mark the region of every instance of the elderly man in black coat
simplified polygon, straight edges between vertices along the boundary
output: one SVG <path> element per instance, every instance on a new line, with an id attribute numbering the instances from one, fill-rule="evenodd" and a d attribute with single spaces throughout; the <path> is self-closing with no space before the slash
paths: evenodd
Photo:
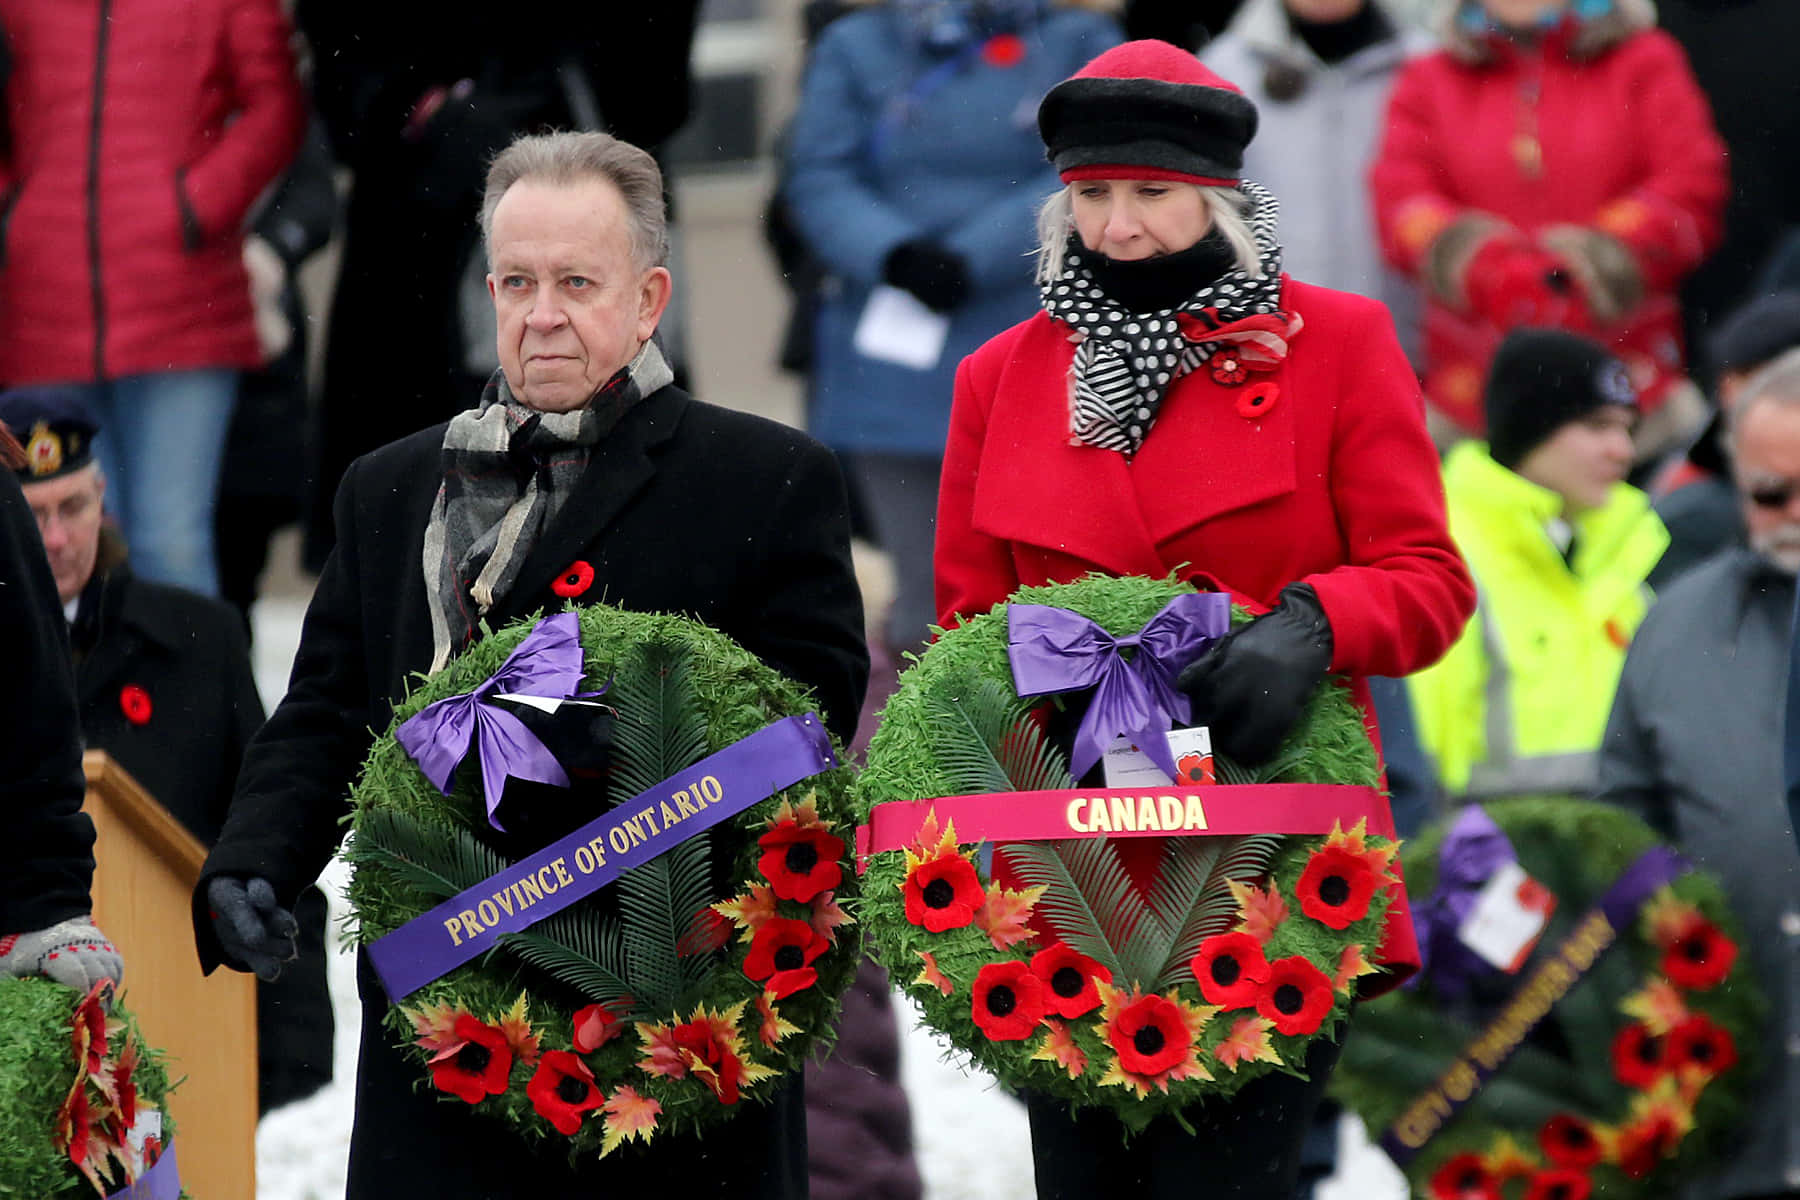
<path id="1" fill-rule="evenodd" d="M 250 747 L 225 829 L 196 890 L 196 931 L 206 960 L 254 969 L 274 966 L 285 951 L 285 909 L 337 848 L 348 789 L 377 729 L 386 727 L 412 673 L 433 671 L 488 628 L 564 603 L 551 587 L 566 575 L 593 576 L 582 597 L 640 610 L 687 613 L 725 632 L 769 665 L 813 689 L 832 732 L 848 740 L 868 673 L 841 476 L 829 452 L 800 432 L 694 401 L 677 389 L 652 336 L 670 295 L 660 173 L 650 155 L 602 133 L 564 133 L 519 139 L 491 167 L 483 211 L 501 364 L 475 409 L 361 457 L 347 472 L 334 505 L 338 539 L 306 616 L 289 692 Z M 803 1196 L 806 1142 L 797 1082 L 765 1108 L 748 1110 L 704 1140 L 671 1136 L 572 1167 L 556 1147 L 533 1147 L 496 1125 L 420 1090 L 421 1076 L 379 1024 L 388 1002 L 363 957 L 364 1024 L 347 1192 L 351 1199 L 599 1194 L 641 1186 L 665 1195 Z"/>
<path id="2" fill-rule="evenodd" d="M 106 480 L 90 450 L 99 426 L 78 391 L 44 386 L 0 392 L 0 423 L 28 438 L 26 461 L 19 471 L 20 487 L 37 523 L 72 649 L 81 733 L 88 747 L 106 752 L 205 845 L 218 837 L 245 748 L 264 717 L 242 629 L 230 607 L 212 598 L 139 579 L 129 569 L 124 542 L 101 522 Z M 318 888 L 308 888 L 296 906 L 300 958 L 257 989 L 259 1107 L 263 1112 L 313 1093 L 332 1079 L 334 1022 L 326 978 L 326 902 Z"/>

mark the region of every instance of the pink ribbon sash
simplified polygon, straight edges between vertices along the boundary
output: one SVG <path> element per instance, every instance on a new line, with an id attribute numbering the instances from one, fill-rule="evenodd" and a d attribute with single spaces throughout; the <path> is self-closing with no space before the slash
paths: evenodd
<path id="1" fill-rule="evenodd" d="M 1116 788 L 1088 788 L 966 795 L 880 804 L 856 831 L 858 869 L 865 872 L 870 855 L 907 848 L 917 840 L 919 828 L 933 811 L 941 823 L 954 822 L 959 843 L 1055 840 L 1083 837 L 1150 837 L 1272 834 L 1325 835 L 1337 821 L 1347 829 L 1366 818 L 1367 832 L 1392 839 L 1396 836 L 1386 799 L 1378 789 L 1351 785 L 1311 784 L 1258 784 Z"/>

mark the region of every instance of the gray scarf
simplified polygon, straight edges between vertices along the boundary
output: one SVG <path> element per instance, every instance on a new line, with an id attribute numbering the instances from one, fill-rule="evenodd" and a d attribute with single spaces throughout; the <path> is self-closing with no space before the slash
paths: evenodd
<path id="1" fill-rule="evenodd" d="M 565 413 L 537 412 L 516 399 L 499 370 L 490 379 L 477 406 L 451 419 L 442 444 L 443 479 L 424 536 L 422 563 L 432 624 L 434 651 L 429 673 L 435 673 L 473 636 L 477 621 L 510 592 L 524 561 L 553 521 L 589 462 L 593 448 L 637 401 L 671 383 L 673 376 L 654 341 L 647 341 L 632 362 L 615 374 L 583 408 Z"/>

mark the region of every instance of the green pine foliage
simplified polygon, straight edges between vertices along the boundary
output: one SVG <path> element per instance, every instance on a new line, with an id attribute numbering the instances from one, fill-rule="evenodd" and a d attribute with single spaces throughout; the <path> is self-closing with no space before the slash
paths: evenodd
<path id="1" fill-rule="evenodd" d="M 1486 1152 L 1497 1133 L 1509 1132 L 1521 1146 L 1535 1150 L 1538 1131 L 1550 1117 L 1564 1112 L 1601 1125 L 1624 1121 L 1632 1093 L 1614 1074 L 1611 1051 L 1615 1035 L 1634 1019 L 1618 1007 L 1659 972 L 1661 953 L 1638 922 L 1628 929 L 1543 1021 L 1538 1038 L 1528 1041 L 1416 1158 L 1407 1173 L 1416 1195 L 1424 1198 L 1431 1174 L 1457 1152 Z M 1522 982 L 1569 934 L 1610 885 L 1659 839 L 1643 822 L 1612 806 L 1559 796 L 1494 801 L 1482 806 L 1508 836 L 1524 870 L 1556 895 L 1556 908 L 1530 959 L 1512 979 Z M 1379 1137 L 1422 1091 L 1434 1083 L 1478 1035 L 1477 1025 L 1443 1010 L 1429 977 L 1413 988 L 1398 990 L 1358 1008 L 1331 1088 L 1363 1120 L 1372 1139 Z M 1742 957 L 1742 935 L 1716 879 L 1692 872 L 1674 882 L 1672 890 L 1740 944 L 1738 967 L 1722 986 L 1684 995 L 1690 1011 L 1702 1012 L 1733 1035 L 1740 1063 L 1704 1088 L 1695 1110 L 1696 1130 L 1681 1141 L 1678 1154 L 1645 1180 L 1633 1181 L 1604 1163 L 1592 1170 L 1595 1198 L 1664 1196 L 1675 1182 L 1728 1152 L 1730 1135 L 1744 1114 L 1744 1082 L 1755 1074 L 1764 1003 Z M 1445 820 L 1405 845 L 1401 859 L 1411 895 L 1421 904 L 1437 886 L 1439 852 L 1451 822 Z M 1522 1182 L 1503 1192 L 1504 1200 L 1523 1195 Z"/>

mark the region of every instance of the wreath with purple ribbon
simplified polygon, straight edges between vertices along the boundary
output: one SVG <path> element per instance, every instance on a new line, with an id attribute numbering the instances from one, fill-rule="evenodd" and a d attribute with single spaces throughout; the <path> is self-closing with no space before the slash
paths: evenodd
<path id="1" fill-rule="evenodd" d="M 1331 1085 L 1404 1171 L 1414 1195 L 1434 1200 L 1559 1200 L 1670 1195 L 1675 1184 L 1718 1156 L 1741 1119 L 1762 1002 L 1740 953 L 1741 940 L 1718 882 L 1693 870 L 1638 820 L 1618 808 L 1566 797 L 1508 799 L 1470 808 L 1409 843 L 1402 855 L 1426 966 L 1406 987 L 1362 1006 Z M 1550 917 L 1525 957 L 1509 972 L 1475 953 L 1460 933 L 1495 880 Z"/>
<path id="2" fill-rule="evenodd" d="M 1147 842 L 1157 873 L 1147 884 L 1135 879 L 1117 850 L 1126 840 L 1101 836 L 983 844 L 937 810 L 1000 793 L 1067 793 L 1121 734 L 1140 745 L 1170 778 L 1196 783 L 1208 772 L 1171 754 L 1162 734 L 1188 721 L 1187 699 L 1171 685 L 1182 666 L 1236 621 L 1229 600 L 1171 580 L 1095 576 L 1074 583 L 1022 588 L 1006 603 L 945 633 L 902 674 L 855 786 L 867 861 L 858 915 L 895 982 L 921 1006 L 927 1024 L 1004 1084 L 1115 1112 L 1129 1131 L 1278 1070 L 1298 1074 L 1312 1039 L 1335 1036 L 1360 976 L 1371 973 L 1388 906 L 1394 843 L 1348 821 L 1325 836 L 1172 836 Z M 1355 706 L 1342 686 L 1323 684 L 1275 760 L 1253 771 L 1221 758 L 1211 764 L 1224 784 L 1299 783 L 1377 785 L 1376 759 Z M 878 808 L 905 803 L 927 815 L 902 847 L 881 840 Z"/>
<path id="3" fill-rule="evenodd" d="M 551 1139 L 576 1156 L 606 1155 L 674 1128 L 697 1133 L 772 1095 L 829 1029 L 861 951 L 846 906 L 857 888 L 849 852 L 849 770 L 841 768 L 805 693 L 718 631 L 686 618 L 591 605 L 491 632 L 412 692 L 371 752 L 354 791 L 354 834 L 347 847 L 355 931 L 392 1000 L 385 1022 L 442 1098 L 497 1117 L 530 1140 Z"/>

